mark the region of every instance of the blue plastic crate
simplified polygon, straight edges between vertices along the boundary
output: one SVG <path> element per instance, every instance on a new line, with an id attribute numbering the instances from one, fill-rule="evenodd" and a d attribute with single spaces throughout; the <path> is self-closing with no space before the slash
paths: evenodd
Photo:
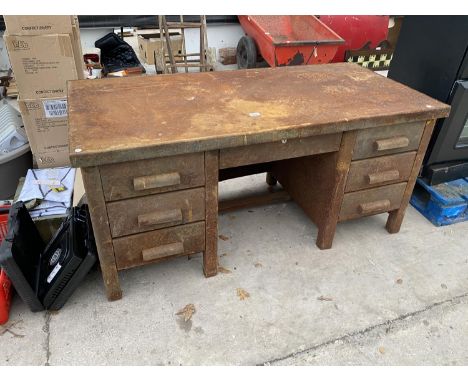
<path id="1" fill-rule="evenodd" d="M 412 205 L 436 226 L 450 225 L 455 223 L 468 220 L 468 178 L 463 178 L 433 186 L 428 185 L 423 179 L 418 179 L 410 201 Z"/>

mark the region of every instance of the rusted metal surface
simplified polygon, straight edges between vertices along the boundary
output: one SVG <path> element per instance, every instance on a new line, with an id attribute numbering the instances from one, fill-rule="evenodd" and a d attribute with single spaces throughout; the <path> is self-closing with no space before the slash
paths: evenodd
<path id="1" fill-rule="evenodd" d="M 414 123 L 403 124 L 396 126 L 389 126 L 376 128 L 376 129 L 361 131 L 358 134 L 356 145 L 353 155 L 353 160 L 405 152 L 418 149 L 424 129 L 425 122 L 412 122 Z"/>
<path id="2" fill-rule="evenodd" d="M 69 139 L 71 162 L 78 167 L 140 159 L 254 144 L 378 126 L 444 117 L 449 113 L 449 106 L 354 64 L 338 63 L 334 64 L 202 73 L 185 73 L 169 76 L 152 76 L 69 82 Z"/>
<path id="3" fill-rule="evenodd" d="M 229 148 L 220 150 L 220 169 L 273 161 L 298 157 L 325 153 L 327 152 L 338 151 L 341 140 L 341 133 L 331 134 L 316 137 L 311 137 L 279 141 L 235 148 Z"/>
<path id="4" fill-rule="evenodd" d="M 340 212 L 339 219 L 341 221 L 347 220 L 380 213 L 393 210 L 398 210 L 402 202 L 402 199 L 407 183 L 405 182 L 365 190 L 348 193 L 344 195 L 343 202 Z"/>
<path id="5" fill-rule="evenodd" d="M 348 192 L 394 183 L 402 182 L 408 180 L 412 169 L 416 153 L 412 152 L 366 159 L 352 162 L 349 173 L 345 191 Z"/>

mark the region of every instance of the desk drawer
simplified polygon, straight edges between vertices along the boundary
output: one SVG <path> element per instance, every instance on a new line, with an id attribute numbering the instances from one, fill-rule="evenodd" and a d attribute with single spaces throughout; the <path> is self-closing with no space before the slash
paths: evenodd
<path id="1" fill-rule="evenodd" d="M 338 151 L 340 147 L 342 133 L 331 134 L 284 140 L 277 142 L 264 143 L 225 149 L 220 150 L 220 154 L 219 165 L 221 169 L 280 160 Z"/>
<path id="2" fill-rule="evenodd" d="M 339 219 L 341 221 L 372 215 L 394 210 L 400 207 L 402 197 L 406 187 L 406 182 L 360 191 L 348 193 L 344 195 L 343 201 L 340 212 Z"/>
<path id="3" fill-rule="evenodd" d="M 131 199 L 113 202 L 107 204 L 107 209 L 112 237 L 116 237 L 168 227 L 183 224 L 205 220 L 205 188 L 197 188 L 135 198 Z"/>
<path id="4" fill-rule="evenodd" d="M 118 270 L 129 268 L 154 262 L 173 256 L 186 255 L 205 251 L 205 222 L 198 222 L 190 224 L 167 228 L 114 239 L 113 242 L 116 264 Z"/>
<path id="5" fill-rule="evenodd" d="M 408 180 L 416 155 L 415 151 L 406 153 L 367 159 L 352 162 L 348 175 L 345 192 L 348 192 L 401 182 Z"/>
<path id="6" fill-rule="evenodd" d="M 139 196 L 195 187 L 204 186 L 205 181 L 204 166 L 204 153 L 196 153 L 192 154 L 158 158 L 113 164 L 100 166 L 100 171 L 103 190 L 106 201 L 111 201 Z"/>
<path id="7" fill-rule="evenodd" d="M 420 141 L 425 125 L 425 121 L 415 122 L 360 130 L 358 134 L 353 154 L 353 160 L 392 154 L 403 152 L 414 151 L 418 149 Z"/>

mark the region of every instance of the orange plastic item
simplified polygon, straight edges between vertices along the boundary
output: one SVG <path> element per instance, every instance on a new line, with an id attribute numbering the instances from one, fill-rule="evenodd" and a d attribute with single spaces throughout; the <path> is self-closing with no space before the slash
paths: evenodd
<path id="1" fill-rule="evenodd" d="M 10 308 L 12 291 L 11 284 L 10 280 L 2 268 L 0 271 L 0 325 L 4 324 L 8 321 Z"/>

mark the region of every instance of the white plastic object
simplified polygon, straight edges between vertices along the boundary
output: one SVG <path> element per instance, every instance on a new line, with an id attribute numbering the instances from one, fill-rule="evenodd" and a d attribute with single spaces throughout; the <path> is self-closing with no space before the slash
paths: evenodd
<path id="1" fill-rule="evenodd" d="M 15 150 L 29 142 L 25 132 L 22 118 L 19 112 L 4 100 L 0 104 L 0 154 L 5 154 Z"/>

